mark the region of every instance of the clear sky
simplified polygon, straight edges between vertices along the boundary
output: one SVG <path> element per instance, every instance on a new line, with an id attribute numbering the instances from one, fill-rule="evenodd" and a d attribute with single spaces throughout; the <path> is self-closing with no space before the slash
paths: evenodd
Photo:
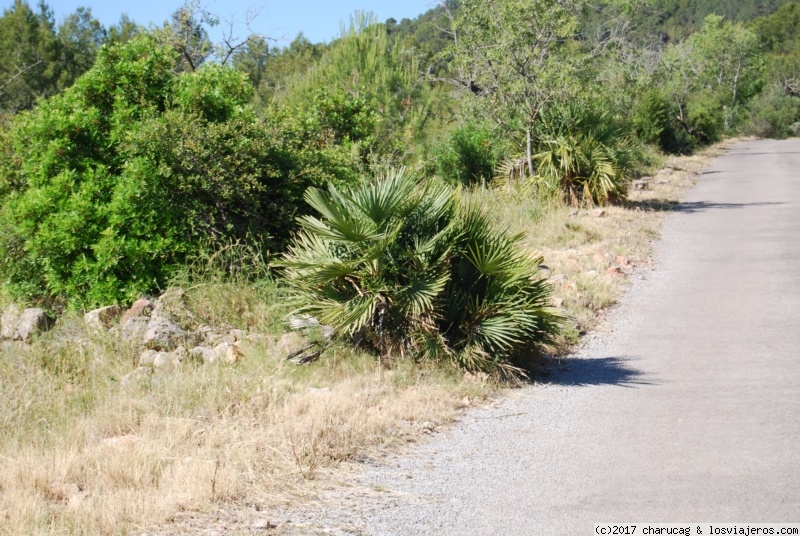
<path id="1" fill-rule="evenodd" d="M 260 11 L 260 15 L 252 26 L 253 30 L 279 40 L 278 45 L 286 46 L 301 30 L 311 42 L 329 41 L 339 34 L 340 21 L 349 21 L 350 15 L 357 10 L 373 12 L 381 22 L 391 17 L 400 20 L 404 18 L 414 18 L 436 4 L 434 0 L 212 0 L 204 0 L 204 6 L 222 19 L 245 20 L 249 8 Z M 97 0 L 46 0 L 47 4 L 53 9 L 57 24 L 80 6 L 90 7 L 93 14 L 106 27 L 118 22 L 124 12 L 137 23 L 147 26 L 151 23 L 160 24 L 182 5 L 182 0 L 147 0 L 125 1 Z M 13 0 L 0 0 L 0 5 L 4 10 L 13 5 Z M 34 9 L 39 0 L 28 0 Z"/>

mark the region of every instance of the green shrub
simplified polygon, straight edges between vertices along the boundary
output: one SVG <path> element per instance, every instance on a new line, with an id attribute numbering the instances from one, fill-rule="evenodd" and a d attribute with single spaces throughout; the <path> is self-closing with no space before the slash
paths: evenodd
<path id="1" fill-rule="evenodd" d="M 717 97 L 708 91 L 702 91 L 694 95 L 690 100 L 687 106 L 686 116 L 686 124 L 690 133 L 700 145 L 707 145 L 718 141 L 722 135 L 725 122 L 724 111 Z"/>
<path id="2" fill-rule="evenodd" d="M 314 316 L 354 340 L 384 355 L 407 354 L 435 359 L 450 358 L 466 368 L 492 370 L 526 366 L 526 358 L 552 340 L 561 320 L 547 308 L 550 286 L 536 272 L 540 260 L 528 256 L 520 249 L 520 238 L 496 231 L 474 206 L 464 206 L 457 192 L 439 182 L 419 183 L 401 169 L 343 192 L 332 186 L 326 192 L 309 188 L 305 198 L 321 217 L 306 216 L 300 220 L 301 230 L 278 266 L 283 267 L 287 282 L 294 290 L 294 302 L 297 312 Z"/>
<path id="3" fill-rule="evenodd" d="M 760 137 L 780 139 L 800 135 L 800 97 L 785 94 L 781 86 L 774 86 L 757 97 L 751 104 L 750 114 L 744 129 L 747 134 Z"/>
<path id="4" fill-rule="evenodd" d="M 632 115 L 631 125 L 636 135 L 642 142 L 656 146 L 666 153 L 671 154 L 686 154 L 691 152 L 694 145 L 694 141 L 675 119 L 677 112 L 674 106 L 658 88 L 649 88 L 638 100 Z"/>
<path id="5" fill-rule="evenodd" d="M 0 278 L 11 294 L 24 300 L 43 303 L 68 302 L 74 308 L 134 300 L 138 295 L 162 288 L 179 267 L 204 251 L 237 241 L 260 244 L 273 251 L 285 246 L 302 203 L 302 193 L 308 185 L 352 181 L 366 151 L 358 138 L 360 126 L 371 114 L 361 103 L 336 96 L 308 111 L 269 112 L 261 119 L 250 108 L 252 90 L 244 74 L 212 63 L 193 72 L 175 73 L 175 52 L 145 34 L 122 46 L 101 49 L 94 67 L 63 93 L 16 117 L 3 135 L 8 144 L 0 154 Z"/>
<path id="6" fill-rule="evenodd" d="M 492 133 L 490 129 L 477 124 L 468 124 L 453 130 L 445 141 L 433 150 L 433 173 L 451 185 L 468 185 L 491 180 L 494 170 L 504 151 L 498 137 Z"/>
<path id="7" fill-rule="evenodd" d="M 552 107 L 544 113 L 537 134 L 539 152 L 533 157 L 536 175 L 534 179 L 544 192 L 557 192 L 572 204 L 586 203 L 591 204 L 604 204 L 625 196 L 628 181 L 633 168 L 633 145 L 608 113 L 577 105 Z"/>

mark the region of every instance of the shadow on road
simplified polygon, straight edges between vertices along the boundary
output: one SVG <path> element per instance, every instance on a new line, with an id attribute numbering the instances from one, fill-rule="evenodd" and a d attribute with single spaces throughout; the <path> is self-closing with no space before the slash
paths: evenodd
<path id="1" fill-rule="evenodd" d="M 642 373 L 626 364 L 631 358 L 619 357 L 606 357 L 604 358 L 568 358 L 552 364 L 549 375 L 541 380 L 551 384 L 577 386 L 602 385 L 615 385 L 629 387 L 635 387 L 639 385 L 651 385 L 652 383 L 641 379 Z"/>
<path id="2" fill-rule="evenodd" d="M 627 208 L 634 209 L 656 211 L 672 211 L 686 213 L 696 213 L 716 209 L 739 209 L 751 207 L 781 205 L 786 204 L 781 202 L 728 203 L 721 203 L 704 201 L 694 202 L 685 202 L 681 203 L 676 201 L 653 199 L 654 200 L 628 201 L 624 204 Z"/>
<path id="3" fill-rule="evenodd" d="M 685 202 L 673 205 L 670 210 L 685 213 L 691 213 L 702 212 L 715 209 L 738 209 L 750 207 L 782 205 L 785 203 L 779 202 L 765 202 L 743 203 L 721 203 L 702 201 L 697 202 Z"/>

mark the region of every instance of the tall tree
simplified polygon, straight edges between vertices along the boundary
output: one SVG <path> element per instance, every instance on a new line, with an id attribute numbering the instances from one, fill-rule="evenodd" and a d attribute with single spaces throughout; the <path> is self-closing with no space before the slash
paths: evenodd
<path id="1" fill-rule="evenodd" d="M 575 15 L 577 3 L 567 0 L 464 0 L 461 6 L 460 15 L 455 21 L 454 40 L 447 52 L 455 70 L 455 77 L 447 79 L 458 87 L 465 104 L 492 121 L 512 135 L 521 133 L 525 138 L 528 168 L 532 170 L 532 132 L 534 124 L 545 105 L 564 96 L 569 84 L 570 66 L 577 54 L 559 55 L 558 50 L 567 39 L 574 35 L 578 27 Z"/>
<path id="2" fill-rule="evenodd" d="M 59 67 L 58 61 L 59 47 L 52 11 L 41 1 L 38 13 L 33 11 L 25 0 L 15 0 L 14 5 L 5 11 L 0 21 L 0 108 L 3 112 L 11 114 L 32 107 L 37 97 L 51 95 L 58 91 Z"/>
<path id="3" fill-rule="evenodd" d="M 61 58 L 63 69 L 61 76 L 62 86 L 69 85 L 93 65 L 98 49 L 106 39 L 107 32 L 98 20 L 92 17 L 91 8 L 79 7 L 76 12 L 68 16 L 58 28 L 58 35 L 61 47 Z"/>

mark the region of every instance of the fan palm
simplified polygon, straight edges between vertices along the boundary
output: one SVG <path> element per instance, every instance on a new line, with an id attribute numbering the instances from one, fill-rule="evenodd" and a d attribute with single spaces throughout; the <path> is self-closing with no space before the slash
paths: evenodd
<path id="1" fill-rule="evenodd" d="M 551 288 L 537 274 L 538 259 L 527 257 L 520 247 L 520 237 L 495 231 L 476 207 L 463 204 L 457 191 L 439 182 L 419 183 L 402 168 L 343 192 L 331 185 L 326 192 L 310 189 L 305 198 L 320 215 L 301 218 L 301 230 L 279 264 L 292 288 L 297 313 L 311 314 L 343 334 L 383 354 L 399 353 L 437 359 L 448 357 L 471 369 L 507 368 L 525 365 L 523 359 L 553 340 L 562 320 L 547 308 Z"/>
<path id="2" fill-rule="evenodd" d="M 535 182 L 544 187 L 545 191 L 561 192 L 571 204 L 605 204 L 624 195 L 627 184 L 627 179 L 632 167 L 632 146 L 630 141 L 624 137 L 606 112 L 598 112 L 573 106 L 555 107 L 543 115 L 539 136 L 540 140 L 540 152 L 534 156 L 536 171 Z"/>

